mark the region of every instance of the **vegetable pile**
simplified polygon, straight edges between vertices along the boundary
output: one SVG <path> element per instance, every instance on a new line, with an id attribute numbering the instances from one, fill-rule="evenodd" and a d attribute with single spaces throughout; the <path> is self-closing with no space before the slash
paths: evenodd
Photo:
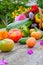
<path id="1" fill-rule="evenodd" d="M 28 10 L 24 13 L 22 13 L 16 17 L 15 16 L 15 21 L 11 23 L 8 25 L 7 26 L 5 31 L 3 30 L 0 31 L 0 50 L 3 51 L 11 51 L 14 47 L 14 43 L 26 44 L 27 47 L 31 48 L 35 46 L 36 44 L 36 40 L 38 40 L 42 38 L 43 36 L 41 30 L 37 29 L 39 28 L 39 23 L 42 21 L 40 19 L 41 15 L 40 17 L 39 7 L 36 5 L 32 5 L 34 6 L 31 6 L 29 10 L 27 9 Z M 42 20 L 43 18 L 43 10 L 42 12 Z M 42 43 L 43 42 L 42 39 L 40 43 Z M 43 26 L 42 24 L 42 28 L 43 30 Z M 15 12 L 14 10 L 13 14 Z M 21 8 L 22 8 L 22 7 L 21 6 Z M 23 7 L 23 9 L 24 9 L 24 8 Z M 42 23 L 43 25 L 43 22 Z M 4 33 L 5 33 L 5 34 L 4 35 Z M 7 48 L 8 48 L 8 49 L 7 50 Z"/>

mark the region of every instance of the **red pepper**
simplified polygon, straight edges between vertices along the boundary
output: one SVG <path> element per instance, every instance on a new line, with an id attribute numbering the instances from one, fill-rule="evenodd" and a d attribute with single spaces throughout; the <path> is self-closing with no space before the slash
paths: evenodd
<path id="1" fill-rule="evenodd" d="M 35 13 L 39 11 L 39 9 L 37 5 L 33 5 L 31 8 L 30 12 L 31 12 Z"/>

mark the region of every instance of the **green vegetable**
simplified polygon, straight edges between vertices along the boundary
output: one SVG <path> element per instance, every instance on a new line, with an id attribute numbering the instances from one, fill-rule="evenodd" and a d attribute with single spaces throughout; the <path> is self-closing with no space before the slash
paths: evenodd
<path id="1" fill-rule="evenodd" d="M 21 32 L 22 30 L 23 37 L 26 36 L 30 35 L 29 34 L 29 28 L 25 25 L 24 25 L 20 27 Z"/>
<path id="2" fill-rule="evenodd" d="M 40 13 L 37 14 L 37 15 L 40 20 Z"/>
<path id="3" fill-rule="evenodd" d="M 25 38 L 21 38 L 19 41 L 20 44 L 26 44 L 27 37 L 23 37 Z"/>
<path id="4" fill-rule="evenodd" d="M 22 25 L 26 25 L 27 27 L 31 25 L 32 24 L 32 20 L 31 22 L 27 17 L 25 20 L 18 21 L 10 24 L 8 25 L 7 25 L 6 29 L 9 30 L 15 28 L 17 28 Z"/>

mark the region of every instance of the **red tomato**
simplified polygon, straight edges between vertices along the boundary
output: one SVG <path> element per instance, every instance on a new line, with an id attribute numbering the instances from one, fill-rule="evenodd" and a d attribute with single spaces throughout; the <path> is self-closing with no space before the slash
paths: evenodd
<path id="1" fill-rule="evenodd" d="M 8 34 L 8 38 L 12 39 L 14 42 L 18 42 L 19 39 L 22 38 L 22 33 L 19 29 L 15 28 L 16 29 L 11 29 Z"/>

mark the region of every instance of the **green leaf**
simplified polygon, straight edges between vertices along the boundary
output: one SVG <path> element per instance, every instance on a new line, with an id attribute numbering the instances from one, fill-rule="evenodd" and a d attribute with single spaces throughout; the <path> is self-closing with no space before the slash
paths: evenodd
<path id="1" fill-rule="evenodd" d="M 37 3 L 40 8 L 43 8 L 43 0 L 37 0 Z"/>

